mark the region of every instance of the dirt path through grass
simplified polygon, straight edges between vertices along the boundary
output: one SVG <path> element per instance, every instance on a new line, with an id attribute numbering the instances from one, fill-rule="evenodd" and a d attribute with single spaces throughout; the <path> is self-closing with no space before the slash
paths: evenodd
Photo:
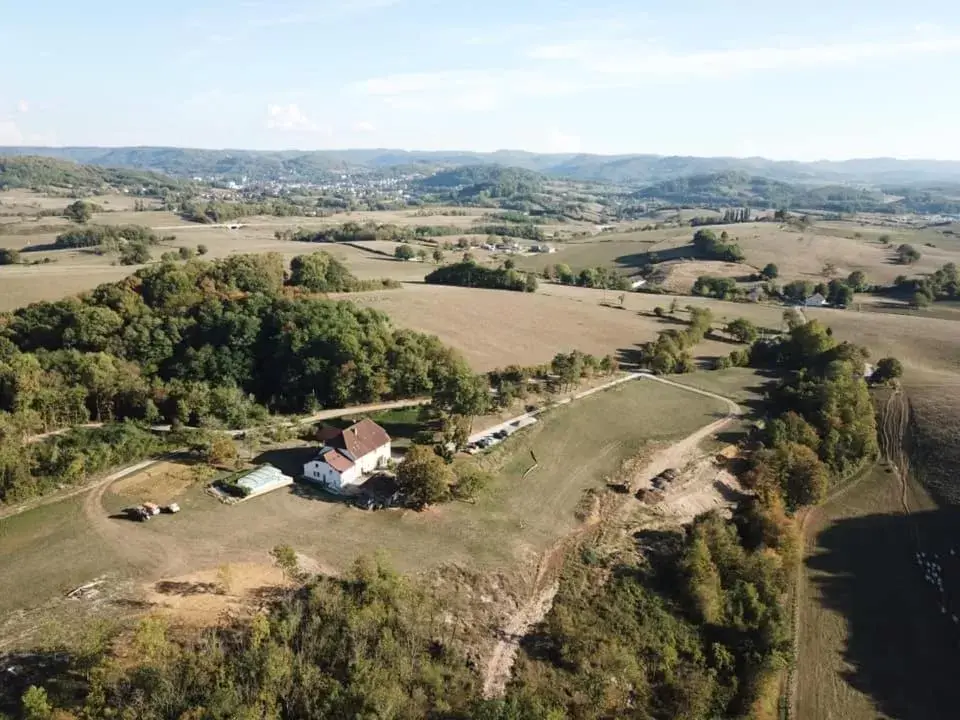
<path id="1" fill-rule="evenodd" d="M 529 600 L 518 608 L 503 625 L 498 640 L 485 667 L 483 682 L 483 694 L 488 698 L 501 696 L 509 680 L 520 642 L 550 611 L 559 586 L 559 575 L 567 552 L 575 547 L 584 536 L 605 524 L 619 525 L 635 510 L 639 501 L 632 495 L 639 484 L 647 483 L 668 468 L 684 467 L 702 455 L 699 449 L 702 442 L 739 418 L 743 409 L 729 398 L 651 375 L 639 374 L 635 379 L 662 383 L 723 402 L 727 405 L 727 416 L 702 427 L 681 440 L 656 452 L 642 468 L 628 479 L 631 492 L 606 513 L 606 517 L 594 515 L 568 535 L 558 541 L 541 556 L 532 585 Z M 684 523 L 691 519 L 680 506 L 691 494 L 702 490 L 702 483 L 684 486 L 683 491 L 668 497 L 660 507 L 675 522 Z"/>

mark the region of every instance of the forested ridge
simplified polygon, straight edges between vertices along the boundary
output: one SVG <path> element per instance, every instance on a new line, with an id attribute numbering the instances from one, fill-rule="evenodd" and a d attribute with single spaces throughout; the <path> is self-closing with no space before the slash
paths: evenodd
<path id="1" fill-rule="evenodd" d="M 40 302 L 0 317 L 0 501 L 21 498 L 38 492 L 38 465 L 31 459 L 38 450 L 20 443 L 24 435 L 93 421 L 169 422 L 212 427 L 244 427 L 269 412 L 290 413 L 396 398 L 427 396 L 444 392 L 455 397 L 457 384 L 474 380 L 463 358 L 431 336 L 394 328 L 385 314 L 348 303 L 315 297 L 309 293 L 354 290 L 357 282 L 337 260 L 322 252 L 294 258 L 289 279 L 279 254 L 239 255 L 212 262 L 163 263 L 145 268 L 121 282 L 102 285 L 85 295 L 56 302 Z"/>

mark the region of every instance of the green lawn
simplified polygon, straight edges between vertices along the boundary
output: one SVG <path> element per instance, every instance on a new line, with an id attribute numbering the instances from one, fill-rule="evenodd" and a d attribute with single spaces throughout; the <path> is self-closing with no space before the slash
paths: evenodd
<path id="1" fill-rule="evenodd" d="M 83 496 L 75 497 L 53 503 L 0 520 L 0 617 L 5 613 L 67 591 L 102 574 L 126 570 L 108 544 L 88 529 L 82 508 Z"/>
<path id="2" fill-rule="evenodd" d="M 685 436 L 716 419 L 724 404 L 663 384 L 637 380 L 547 412 L 538 423 L 514 436 L 483 458 L 483 462 L 501 469 L 491 487 L 474 503 L 453 502 L 418 513 L 410 510 L 364 511 L 298 484 L 233 506 L 223 505 L 195 486 L 179 498 L 183 512 L 144 523 L 108 520 L 97 535 L 83 516 L 81 496 L 0 522 L 0 611 L 38 602 L 107 572 L 146 579 L 175 576 L 232 562 L 252 561 L 269 562 L 268 549 L 285 542 L 331 571 L 346 568 L 361 554 L 383 552 L 400 571 L 416 572 L 455 562 L 472 568 L 508 568 L 545 550 L 579 523 L 574 514 L 586 489 L 601 487 L 629 458 Z M 534 451 L 540 466 L 523 479 Z M 396 424 L 412 418 L 398 413 L 390 417 Z M 304 454 L 304 448 L 295 448 L 285 452 Z"/>

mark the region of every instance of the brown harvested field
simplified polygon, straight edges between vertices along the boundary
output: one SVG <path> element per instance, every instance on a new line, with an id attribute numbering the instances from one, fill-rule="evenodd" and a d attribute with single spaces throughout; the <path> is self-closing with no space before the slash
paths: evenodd
<path id="1" fill-rule="evenodd" d="M 76 198 L 51 196 L 27 190 L 18 189 L 0 192 L 0 214 L 12 211 L 28 213 L 32 210 L 48 209 L 61 209 L 74 202 Z M 91 196 L 84 199 L 99 205 L 108 211 L 132 211 L 138 198 L 134 195 L 113 193 L 115 194 Z M 148 198 L 144 200 L 148 207 L 155 207 L 159 202 Z"/>
<path id="2" fill-rule="evenodd" d="M 130 487 L 98 487 L 84 494 L 0 520 L 0 537 L 5 551 L 0 557 L 0 613 L 42 602 L 52 595 L 103 575 L 147 579 L 176 577 L 229 563 L 269 562 L 267 552 L 278 543 L 288 543 L 314 565 L 343 570 L 359 555 L 383 550 L 399 570 L 412 573 L 452 562 L 478 569 L 505 569 L 530 561 L 579 524 L 574 514 L 586 489 L 600 487 L 629 459 L 687 435 L 714 420 L 725 404 L 659 382 L 633 381 L 545 413 L 540 422 L 502 443 L 489 460 L 498 471 L 492 486 L 474 503 L 451 503 L 420 512 L 397 510 L 368 513 L 299 484 L 232 506 L 222 504 L 194 485 L 178 496 L 181 512 L 140 523 L 109 517 L 130 503 Z M 296 465 L 315 451 L 304 447 L 265 453 L 261 460 Z M 526 476 L 531 450 L 535 452 L 541 467 Z"/>
<path id="3" fill-rule="evenodd" d="M 437 335 L 443 341 L 461 350 L 476 370 L 487 370 L 513 363 L 536 364 L 547 362 L 557 353 L 575 349 L 599 355 L 621 352 L 628 355 L 639 344 L 655 339 L 658 332 L 677 325 L 669 321 L 638 313 L 631 294 L 622 309 L 601 306 L 602 295 L 600 291 L 522 293 L 430 285 L 408 285 L 401 291 L 361 293 L 341 297 L 387 313 L 398 325 Z M 728 354 L 734 346 L 714 341 L 703 341 L 695 350 L 696 357 L 705 358 Z M 607 293 L 608 300 L 615 301 L 618 293 Z"/>
<path id="4" fill-rule="evenodd" d="M 65 263 L 33 266 L 8 266 L 0 268 L 0 311 L 8 311 L 35 302 L 46 300 L 58 300 L 90 289 L 102 283 L 120 280 L 133 272 L 135 268 L 94 264 Z"/>

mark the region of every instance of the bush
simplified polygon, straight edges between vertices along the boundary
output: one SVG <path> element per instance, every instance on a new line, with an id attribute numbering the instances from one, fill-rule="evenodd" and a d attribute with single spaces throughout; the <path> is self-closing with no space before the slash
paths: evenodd
<path id="1" fill-rule="evenodd" d="M 411 260 L 416 257 L 416 251 L 408 244 L 401 244 L 395 249 L 394 254 L 395 258 L 405 261 Z"/>
<path id="2" fill-rule="evenodd" d="M 149 263 L 152 259 L 150 251 L 146 244 L 141 242 L 128 242 L 120 249 L 120 263 L 123 265 L 136 265 Z"/>
<path id="3" fill-rule="evenodd" d="M 902 364 L 898 359 L 891 357 L 887 357 L 879 360 L 873 375 L 869 378 L 871 382 L 879 384 L 886 384 L 891 382 L 895 379 L 900 378 L 903 374 L 904 369 Z"/>
<path id="4" fill-rule="evenodd" d="M 722 370 L 730 368 L 732 365 L 730 358 L 725 356 L 721 356 L 714 359 L 712 365 L 712 370 Z"/>
<path id="5" fill-rule="evenodd" d="M 16 249 L 0 248 L 0 265 L 5 265 L 16 264 L 20 262 L 20 251 Z"/>
<path id="6" fill-rule="evenodd" d="M 767 280 L 771 280 L 776 279 L 779 275 L 779 270 L 777 265 L 773 263 L 769 263 L 761 270 L 760 274 L 763 279 Z"/>
<path id="7" fill-rule="evenodd" d="M 198 244 L 196 248 L 197 254 L 202 256 L 207 254 L 209 250 L 207 245 L 203 244 Z"/>

